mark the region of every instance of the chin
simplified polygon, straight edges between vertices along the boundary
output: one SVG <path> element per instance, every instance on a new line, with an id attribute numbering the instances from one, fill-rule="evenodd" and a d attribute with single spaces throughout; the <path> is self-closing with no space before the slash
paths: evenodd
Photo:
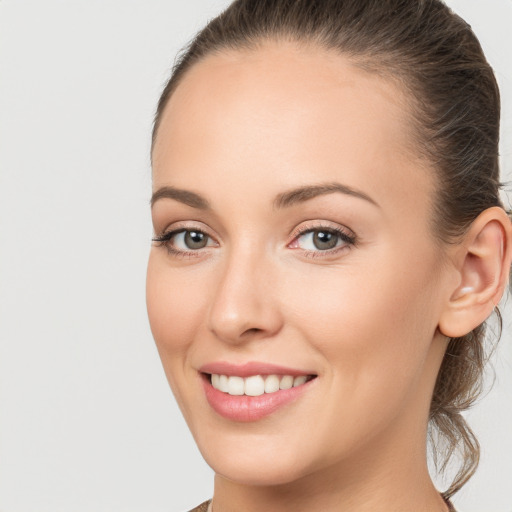
<path id="1" fill-rule="evenodd" d="M 244 461 L 239 460 L 233 461 L 221 460 L 217 460 L 210 462 L 207 458 L 207 463 L 211 466 L 215 473 L 235 483 L 247 486 L 274 486 L 285 485 L 296 481 L 305 476 L 308 472 L 302 472 L 300 468 L 287 466 L 286 464 L 275 466 L 259 459 Z"/>
<path id="2" fill-rule="evenodd" d="M 286 441 L 277 439 L 271 442 L 268 435 L 258 436 L 247 435 L 230 442 L 229 440 L 215 442 L 213 435 L 205 444 L 199 439 L 198 445 L 203 457 L 216 474 L 239 484 L 254 486 L 265 486 L 284 485 L 296 481 L 314 471 L 314 466 L 306 446 L 286 446 Z"/>

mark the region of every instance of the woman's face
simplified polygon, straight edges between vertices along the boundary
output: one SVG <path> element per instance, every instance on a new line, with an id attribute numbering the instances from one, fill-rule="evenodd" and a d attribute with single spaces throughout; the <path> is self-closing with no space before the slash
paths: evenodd
<path id="1" fill-rule="evenodd" d="M 383 457 L 389 465 L 401 452 L 423 447 L 430 397 L 445 346 L 436 326 L 448 292 L 444 251 L 433 239 L 431 216 L 434 183 L 428 165 L 416 156 L 406 99 L 396 85 L 351 65 L 345 57 L 283 43 L 248 52 L 231 52 L 207 57 L 188 72 L 165 108 L 153 154 L 153 225 L 158 241 L 151 248 L 147 281 L 147 302 L 151 327 L 170 385 L 203 456 L 216 472 L 235 481 L 258 484 L 286 483 L 328 468 L 356 467 L 352 461 Z"/>

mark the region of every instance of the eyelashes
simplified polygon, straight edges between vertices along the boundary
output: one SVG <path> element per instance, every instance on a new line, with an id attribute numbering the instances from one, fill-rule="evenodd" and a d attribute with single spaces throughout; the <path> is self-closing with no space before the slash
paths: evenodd
<path id="1" fill-rule="evenodd" d="M 292 242 L 287 246 L 294 249 L 302 249 L 306 256 L 317 257 L 336 254 L 340 251 L 348 248 L 356 244 L 356 235 L 339 227 L 329 227 L 320 225 L 315 227 L 309 227 L 300 229 L 294 232 Z"/>
<path id="2" fill-rule="evenodd" d="M 333 256 L 357 244 L 357 237 L 353 232 L 340 226 L 335 227 L 319 224 L 313 226 L 309 225 L 295 230 L 292 234 L 292 240 L 286 246 L 295 250 L 300 250 L 305 257 L 316 258 Z M 219 246 L 218 242 L 201 229 L 180 227 L 163 233 L 153 238 L 153 242 L 165 247 L 171 256 L 179 258 L 201 257 L 208 248 Z"/>
<path id="3" fill-rule="evenodd" d="M 208 234 L 201 230 L 192 228 L 189 229 L 182 228 L 165 232 L 151 240 L 161 246 L 164 246 L 171 255 L 179 257 L 193 257 L 200 256 L 200 250 L 209 247 L 218 246 Z"/>

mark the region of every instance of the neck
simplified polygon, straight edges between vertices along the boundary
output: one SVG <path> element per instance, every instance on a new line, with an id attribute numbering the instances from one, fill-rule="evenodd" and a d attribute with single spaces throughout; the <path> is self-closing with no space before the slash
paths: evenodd
<path id="1" fill-rule="evenodd" d="M 321 471 L 309 474 L 291 483 L 274 486 L 256 486 L 240 484 L 216 474 L 213 512 L 260 512 L 264 510 L 278 510 L 282 512 L 309 512 L 316 509 L 325 512 L 387 512 L 391 511 L 446 512 L 448 508 L 431 481 L 426 464 L 426 455 L 415 451 L 409 452 L 408 463 L 404 463 L 404 458 L 397 452 L 390 453 L 376 464 L 375 452 L 369 451 L 365 457 L 358 454 L 357 458 Z"/>

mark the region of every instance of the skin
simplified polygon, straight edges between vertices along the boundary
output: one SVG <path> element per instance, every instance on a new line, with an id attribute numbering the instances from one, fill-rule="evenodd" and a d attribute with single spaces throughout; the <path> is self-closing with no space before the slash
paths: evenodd
<path id="1" fill-rule="evenodd" d="M 208 201 L 210 209 L 199 208 L 171 198 L 158 198 L 151 208 L 156 236 L 176 228 L 201 230 L 209 236 L 208 246 L 191 251 L 178 236 L 168 244 L 153 243 L 147 274 L 147 301 L 150 324 L 168 380 L 202 455 L 215 471 L 214 512 L 275 510 L 286 511 L 441 511 L 447 509 L 427 473 L 425 446 L 429 402 L 448 339 L 439 329 L 440 318 L 450 325 L 446 303 L 463 284 L 460 269 L 464 261 L 458 248 L 441 246 L 432 232 L 431 217 L 435 185 L 432 169 L 414 151 L 413 129 L 407 99 L 397 85 L 357 68 L 345 57 L 290 43 L 268 44 L 252 52 L 231 52 L 209 56 L 189 70 L 165 109 L 153 152 L 153 191 L 168 187 L 192 191 Z M 198 368 L 215 360 L 239 364 L 254 360 L 292 367 L 318 375 L 303 397 L 256 422 L 242 423 L 223 419 L 207 404 Z M 276 207 L 275 198 L 290 189 L 335 182 L 359 191 L 371 200 L 340 192 L 327 193 L 284 207 Z M 313 248 L 305 235 L 297 235 L 297 229 L 341 229 L 357 238 L 353 245 L 342 242 L 330 252 Z M 169 253 L 168 245 L 182 253 Z"/>

